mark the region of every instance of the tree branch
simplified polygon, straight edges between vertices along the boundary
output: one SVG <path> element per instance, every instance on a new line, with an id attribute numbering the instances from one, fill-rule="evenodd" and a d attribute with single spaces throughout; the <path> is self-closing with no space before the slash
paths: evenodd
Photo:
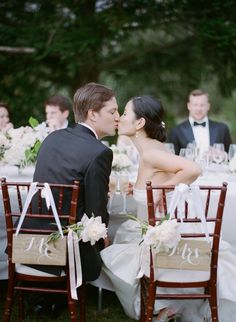
<path id="1" fill-rule="evenodd" d="M 37 52 L 35 48 L 23 47 L 14 47 L 4 46 L 0 46 L 0 52 L 18 53 L 25 53 L 29 54 Z"/>

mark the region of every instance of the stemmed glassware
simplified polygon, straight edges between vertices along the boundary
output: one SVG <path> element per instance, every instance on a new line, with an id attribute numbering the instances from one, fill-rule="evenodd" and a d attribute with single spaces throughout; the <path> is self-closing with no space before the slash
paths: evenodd
<path id="1" fill-rule="evenodd" d="M 108 206 L 108 212 L 111 213 L 112 211 L 112 202 L 117 189 L 118 179 L 117 175 L 112 175 L 110 176 L 109 185 L 109 192 L 110 196 Z"/>
<path id="2" fill-rule="evenodd" d="M 194 160 L 194 152 L 193 148 L 188 147 L 188 148 L 185 149 L 185 157 L 191 160 Z"/>
<path id="3" fill-rule="evenodd" d="M 119 178 L 119 186 L 120 192 L 122 196 L 123 200 L 123 208 L 120 214 L 127 214 L 127 202 L 126 198 L 129 188 L 129 176 L 127 175 L 120 175 Z"/>
<path id="4" fill-rule="evenodd" d="M 229 161 L 236 155 L 236 144 L 230 144 L 228 153 L 228 157 Z"/>
<path id="5" fill-rule="evenodd" d="M 166 142 L 165 144 L 164 142 L 165 147 L 172 153 L 175 154 L 174 144 L 172 143 Z"/>
<path id="6" fill-rule="evenodd" d="M 223 143 L 217 143 L 213 144 L 213 152 L 212 157 L 213 161 L 217 164 L 221 164 L 222 162 L 226 160 L 226 155 L 224 145 Z"/>

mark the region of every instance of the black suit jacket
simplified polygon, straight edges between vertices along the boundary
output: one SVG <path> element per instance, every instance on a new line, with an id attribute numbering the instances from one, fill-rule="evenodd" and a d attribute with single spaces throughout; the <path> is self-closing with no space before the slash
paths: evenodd
<path id="1" fill-rule="evenodd" d="M 38 154 L 36 167 L 33 180 L 39 182 L 57 183 L 66 184 L 72 184 L 74 180 L 80 180 L 80 189 L 77 213 L 77 220 L 80 220 L 85 212 L 90 217 L 92 213 L 96 216 L 101 216 L 104 223 L 108 224 L 109 216 L 107 211 L 108 191 L 112 160 L 112 151 L 99 141 L 96 138 L 93 132 L 84 126 L 77 124 L 75 127 L 54 131 L 45 139 Z M 101 268 L 101 260 L 98 245 L 92 246 L 88 243 L 81 242 L 80 246 L 83 280 L 90 281 L 95 279 L 99 276 Z M 51 272 L 56 274 L 58 271 L 52 268 Z M 65 202 L 65 210 L 70 206 Z M 44 270 L 48 271 L 48 267 Z"/>
<path id="2" fill-rule="evenodd" d="M 181 148 L 186 148 L 187 144 L 193 141 L 194 141 L 194 137 L 191 125 L 188 119 L 172 129 L 171 130 L 168 137 L 168 142 L 170 142 L 174 144 L 175 149 L 175 153 L 178 154 Z M 213 145 L 215 143 L 222 143 L 225 145 L 225 149 L 227 152 L 232 141 L 231 138 L 229 130 L 226 124 L 209 120 L 210 145 Z"/>

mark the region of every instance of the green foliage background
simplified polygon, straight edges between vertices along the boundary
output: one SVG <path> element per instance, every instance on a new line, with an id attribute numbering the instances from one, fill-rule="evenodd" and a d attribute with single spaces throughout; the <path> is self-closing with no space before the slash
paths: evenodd
<path id="1" fill-rule="evenodd" d="M 91 81 L 101 82 L 114 88 L 122 111 L 126 101 L 133 95 L 152 94 L 162 99 L 167 113 L 167 123 L 169 128 L 186 116 L 186 98 L 189 91 L 200 87 L 209 91 L 212 103 L 211 117 L 228 123 L 236 142 L 235 114 L 236 90 L 236 13 L 234 0 L 214 0 L 210 1 L 200 0 L 165 0 L 161 1 L 151 0 L 73 0 L 37 0 L 33 1 L 3 0 L 0 5 L 0 101 L 6 101 L 11 106 L 11 118 L 15 126 L 26 125 L 28 118 L 32 115 L 40 120 L 44 119 L 44 101 L 50 96 L 56 93 L 68 96 L 72 100 L 75 90 L 84 83 Z M 25 53 L 25 48 L 30 48 L 30 53 Z"/>

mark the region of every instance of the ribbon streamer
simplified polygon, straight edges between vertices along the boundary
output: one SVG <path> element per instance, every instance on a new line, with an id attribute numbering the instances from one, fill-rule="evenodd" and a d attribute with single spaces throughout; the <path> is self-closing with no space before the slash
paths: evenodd
<path id="1" fill-rule="evenodd" d="M 77 235 L 73 230 L 69 228 L 68 236 L 67 240 L 68 248 L 69 270 L 70 278 L 70 285 L 71 295 L 72 299 L 74 299 L 78 300 L 77 292 L 77 288 L 82 285 L 82 273 L 81 262 L 79 246 L 79 239 Z"/>

